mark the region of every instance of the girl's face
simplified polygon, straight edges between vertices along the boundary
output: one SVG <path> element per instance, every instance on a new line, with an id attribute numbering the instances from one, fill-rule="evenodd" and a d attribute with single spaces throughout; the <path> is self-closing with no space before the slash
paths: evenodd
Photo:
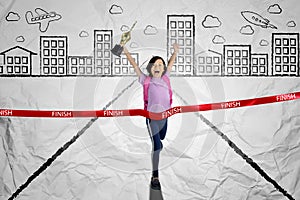
<path id="1" fill-rule="evenodd" d="M 153 77 L 158 78 L 160 78 L 162 75 L 164 71 L 164 65 L 162 60 L 161 59 L 157 59 L 151 68 L 151 72 Z"/>

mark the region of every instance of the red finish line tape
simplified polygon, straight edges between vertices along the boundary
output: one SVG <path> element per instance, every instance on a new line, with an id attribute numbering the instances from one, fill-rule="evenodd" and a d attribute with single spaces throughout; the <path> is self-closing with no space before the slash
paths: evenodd
<path id="1" fill-rule="evenodd" d="M 151 112 L 141 109 L 113 110 L 104 110 L 82 111 L 64 111 L 34 110 L 18 110 L 4 109 L 0 109 L 0 117 L 36 117 L 59 118 L 64 118 L 97 117 L 110 117 L 133 116 L 141 116 L 155 120 L 159 120 L 167 118 L 179 113 L 183 113 L 204 111 L 226 109 L 250 106 L 280 102 L 293 100 L 300 99 L 300 91 L 295 93 L 290 93 L 279 95 L 257 98 L 242 100 L 223 102 L 217 103 L 205 104 L 186 106 L 179 106 L 171 108 L 163 112 L 159 113 L 155 113 Z"/>

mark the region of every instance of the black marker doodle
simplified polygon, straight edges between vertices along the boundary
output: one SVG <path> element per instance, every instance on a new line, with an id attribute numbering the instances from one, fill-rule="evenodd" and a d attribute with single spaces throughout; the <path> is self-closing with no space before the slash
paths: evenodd
<path id="1" fill-rule="evenodd" d="M 120 29 L 122 32 L 126 32 L 130 30 L 130 27 L 126 26 L 127 25 L 122 25 Z"/>
<path id="2" fill-rule="evenodd" d="M 287 25 L 286 23 L 287 27 L 292 27 L 290 28 L 296 27 L 296 22 L 294 21 L 289 21 L 288 23 L 287 21 Z"/>
<path id="3" fill-rule="evenodd" d="M 62 18 L 63 17 L 55 12 L 51 12 L 49 13 L 44 10 L 40 8 L 36 8 L 35 11 L 37 15 L 34 17 L 33 13 L 31 11 L 27 11 L 26 14 L 26 20 L 28 24 L 39 24 L 39 30 L 42 32 L 46 32 L 49 26 L 49 23 L 53 21 L 56 21 Z"/>
<path id="4" fill-rule="evenodd" d="M 156 35 L 158 32 L 157 28 L 151 25 L 147 25 L 144 30 L 144 34 L 147 35 Z"/>
<path id="5" fill-rule="evenodd" d="M 268 46 L 269 44 L 270 43 L 266 40 L 262 39 L 259 44 L 261 46 Z"/>
<path id="6" fill-rule="evenodd" d="M 266 10 L 271 14 L 281 14 L 282 10 L 278 4 L 276 4 L 269 6 L 270 7 Z"/>
<path id="7" fill-rule="evenodd" d="M 113 4 L 109 10 L 109 13 L 112 14 L 122 14 L 123 12 L 123 11 L 122 7 L 114 4 L 114 6 Z"/>
<path id="8" fill-rule="evenodd" d="M 0 75 L 11 76 L 28 76 L 32 75 L 32 55 L 37 55 L 37 54 L 29 50 L 19 46 L 14 47 L 0 53 L 0 55 L 4 55 L 4 64 L 5 65 L 1 66 L 0 72 L 1 70 L 2 72 Z"/>
<path id="9" fill-rule="evenodd" d="M 24 42 L 25 40 L 26 39 L 22 36 L 18 36 L 16 39 L 16 42 Z"/>
<path id="10" fill-rule="evenodd" d="M 251 54 L 251 64 L 250 75 L 253 76 L 267 76 L 268 74 L 268 54 L 253 54 L 255 53 Z"/>
<path id="11" fill-rule="evenodd" d="M 196 58 L 196 60 L 195 65 L 196 63 L 195 71 L 195 75 L 198 76 L 223 76 L 222 64 L 223 62 L 223 55 L 219 53 L 212 50 L 207 50 L 209 51 L 205 51 L 201 52 L 195 56 Z"/>
<path id="12" fill-rule="evenodd" d="M 216 28 L 220 27 L 222 23 L 221 22 L 218 18 L 218 17 L 213 16 L 211 15 L 207 15 L 202 22 L 202 26 L 205 28 Z"/>
<path id="13" fill-rule="evenodd" d="M 89 35 L 87 31 L 82 31 L 79 33 L 79 37 L 83 38 L 84 37 L 89 37 Z"/>
<path id="14" fill-rule="evenodd" d="M 240 32 L 241 34 L 246 35 L 253 35 L 254 34 L 254 30 L 253 29 L 250 25 L 246 25 L 246 26 L 241 27 Z"/>
<path id="15" fill-rule="evenodd" d="M 20 17 L 18 13 L 13 12 L 9 12 L 6 17 L 6 21 L 11 22 L 15 21 L 19 21 L 20 19 Z"/>
<path id="16" fill-rule="evenodd" d="M 131 42 L 130 45 L 131 48 L 138 48 L 140 46 L 135 42 Z"/>
<path id="17" fill-rule="evenodd" d="M 226 42 L 225 38 L 223 36 L 219 35 L 215 35 L 213 39 L 212 40 L 213 43 L 216 44 L 222 44 Z"/>
<path id="18" fill-rule="evenodd" d="M 259 26 L 263 28 L 268 28 L 277 29 L 277 27 L 271 24 L 270 24 L 268 19 L 264 18 L 258 14 L 254 12 L 250 11 L 242 11 L 241 14 L 245 19 L 245 20 L 254 25 Z"/>

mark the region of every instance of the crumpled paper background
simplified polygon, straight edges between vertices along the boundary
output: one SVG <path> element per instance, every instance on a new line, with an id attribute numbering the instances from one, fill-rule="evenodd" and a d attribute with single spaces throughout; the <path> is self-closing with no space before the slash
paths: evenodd
<path id="1" fill-rule="evenodd" d="M 114 33 L 114 43 L 118 42 L 123 28 L 130 27 L 136 19 L 137 23 L 128 49 L 140 53 L 140 65 L 151 56 L 156 54 L 166 56 L 166 14 L 195 14 L 195 27 L 196 53 L 209 49 L 222 52 L 222 45 L 211 42 L 216 34 L 225 40 L 223 44 L 250 44 L 253 52 L 271 53 L 271 33 L 286 32 L 299 33 L 298 22 L 300 5 L 296 0 L 276 2 L 246 1 L 113 1 L 87 1 L 71 0 L 42 2 L 30 0 L 26 1 L 1 1 L 0 46 L 1 52 L 18 45 L 37 53 L 39 52 L 39 35 L 68 35 L 69 55 L 93 55 L 93 30 L 112 29 Z M 149 199 L 151 191 L 149 187 L 151 172 L 151 143 L 145 125 L 145 119 L 141 117 L 122 117 L 120 118 L 100 118 L 74 143 L 60 156 L 19 195 L 16 199 L 106 199 L 129 199 L 134 200 Z M 161 155 L 160 168 L 160 178 L 162 186 L 162 195 L 164 199 L 220 199 L 224 200 L 243 199 L 265 199 L 280 200 L 286 198 L 261 176 L 234 151 L 228 145 L 213 129 L 203 122 L 197 113 L 187 113 L 172 116 L 169 120 L 168 132 Z M 299 100 L 288 102 L 218 111 L 209 111 L 200 113 L 225 134 L 270 176 L 296 199 L 300 199 L 299 172 Z M 63 119 L 0 117 L 0 128 L 0 199 L 7 199 L 35 171 L 54 153 L 75 135 L 91 119 Z M 40 77 L 0 77 L 0 108 L 17 109 L 66 110 L 87 110 L 102 109 L 137 77 Z M 300 82 L 298 77 L 171 77 L 174 92 L 174 106 L 188 104 L 198 104 L 260 97 L 300 91 Z M 142 87 L 137 81 L 107 109 L 143 108 Z M 63 17 L 59 20 L 51 22 L 46 32 L 42 33 L 38 26 L 26 23 L 25 12 L 40 8 L 58 13 Z M 253 26 L 253 34 L 245 35 L 240 32 L 241 28 L 249 24 L 239 13 L 245 10 L 255 11 L 268 18 L 278 29 L 271 29 Z M 207 15 L 217 16 L 223 24 L 217 28 L 204 28 L 201 23 Z M 277 2 L 282 9 L 280 13 L 272 15 L 266 10 Z M 33 56 L 33 74 L 39 74 L 39 56 Z M 147 25 L 157 28 L 155 34 L 143 34 Z M 5 19 L 10 12 L 17 13 L 18 18 L 9 20 Z M 262 40 L 270 44 L 260 45 Z"/>

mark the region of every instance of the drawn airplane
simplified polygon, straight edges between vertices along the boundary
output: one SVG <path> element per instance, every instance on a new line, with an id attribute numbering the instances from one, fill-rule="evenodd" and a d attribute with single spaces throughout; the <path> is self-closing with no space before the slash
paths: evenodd
<path id="1" fill-rule="evenodd" d="M 268 19 L 264 18 L 258 14 L 254 12 L 248 11 L 242 11 L 241 14 L 249 23 L 265 28 L 268 28 L 277 29 L 277 27 L 271 24 L 270 24 Z"/>
<path id="2" fill-rule="evenodd" d="M 55 12 L 51 12 L 49 13 L 44 10 L 40 8 L 36 8 L 35 11 L 37 15 L 37 16 L 34 17 L 33 13 L 31 11 L 27 11 L 26 14 L 26 20 L 28 24 L 39 24 L 39 30 L 42 32 L 46 32 L 49 26 L 49 23 L 53 21 L 56 21 L 62 18 L 63 17 Z"/>

